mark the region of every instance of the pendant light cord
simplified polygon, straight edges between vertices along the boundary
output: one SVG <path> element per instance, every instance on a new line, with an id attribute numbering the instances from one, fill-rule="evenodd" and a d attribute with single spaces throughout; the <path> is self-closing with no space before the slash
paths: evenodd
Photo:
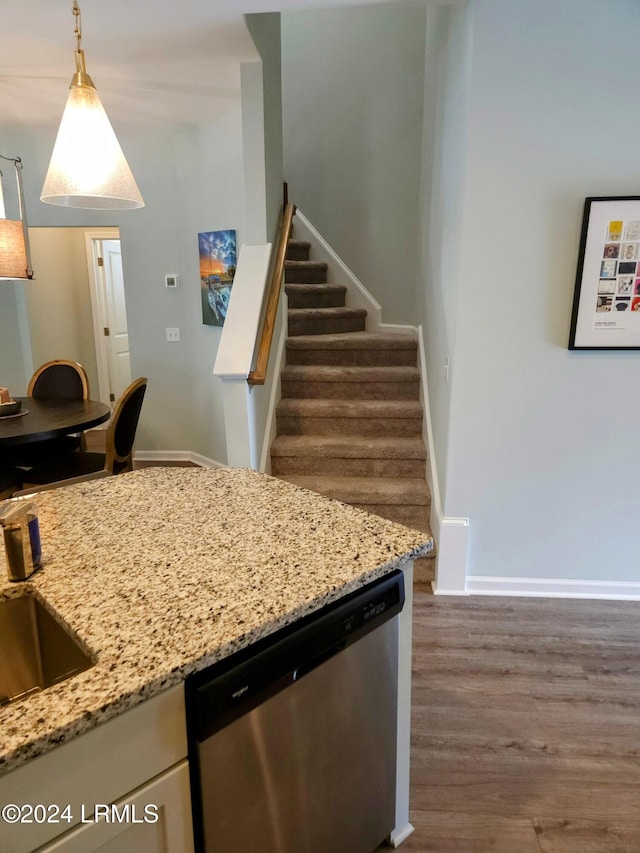
<path id="1" fill-rule="evenodd" d="M 74 0 L 73 9 L 73 14 L 76 20 L 76 24 L 74 34 L 76 36 L 77 44 L 76 49 L 80 51 L 81 45 L 82 33 L 81 14 L 79 6 L 76 0 Z"/>
<path id="2" fill-rule="evenodd" d="M 86 66 L 85 62 L 84 51 L 81 47 L 82 33 L 81 12 L 77 0 L 74 0 L 72 11 L 75 18 L 75 24 L 74 33 L 76 40 L 76 48 L 75 52 L 76 66 L 76 71 L 75 84 L 82 86 L 89 86 L 93 87 L 93 84 L 86 72 Z"/>

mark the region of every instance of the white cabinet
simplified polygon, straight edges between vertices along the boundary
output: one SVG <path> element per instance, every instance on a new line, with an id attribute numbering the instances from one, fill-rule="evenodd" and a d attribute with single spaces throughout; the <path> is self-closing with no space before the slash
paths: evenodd
<path id="1" fill-rule="evenodd" d="M 158 777 L 147 785 L 128 795 L 110 809 L 100 818 L 76 828 L 42 849 L 44 853 L 91 853 L 98 850 L 102 853 L 188 853 L 193 850 L 188 763 L 184 761 L 176 767 Z"/>
<path id="2" fill-rule="evenodd" d="M 188 853 L 193 847 L 187 761 L 187 744 L 184 689 L 181 684 L 170 689 L 0 777 L 0 804 L 57 807 L 66 818 L 57 822 L 5 823 L 0 824 L 0 850 L 15 853 L 27 853 L 46 844 L 45 849 L 86 852 L 92 850 L 172 851 Z M 106 807 L 116 804 L 120 809 L 114 816 L 132 817 L 134 812 L 131 808 L 128 815 L 121 809 L 128 803 L 136 803 L 135 815 L 139 818 L 146 805 L 158 805 L 158 820 L 154 823 L 128 823 L 87 822 L 94 814 L 96 804 Z"/>

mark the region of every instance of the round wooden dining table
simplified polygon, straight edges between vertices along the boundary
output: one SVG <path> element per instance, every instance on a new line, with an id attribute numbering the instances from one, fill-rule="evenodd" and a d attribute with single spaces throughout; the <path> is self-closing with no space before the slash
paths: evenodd
<path id="1" fill-rule="evenodd" d="M 76 400 L 24 397 L 16 397 L 22 404 L 21 410 L 15 415 L 0 417 L 0 450 L 5 450 L 18 445 L 23 445 L 33 442 L 43 441 L 92 428 L 108 420 L 112 411 L 108 404 L 93 400 Z"/>

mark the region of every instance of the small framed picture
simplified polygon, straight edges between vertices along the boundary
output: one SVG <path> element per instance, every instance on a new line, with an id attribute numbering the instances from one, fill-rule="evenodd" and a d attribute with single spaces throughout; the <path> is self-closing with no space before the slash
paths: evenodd
<path id="1" fill-rule="evenodd" d="M 214 326 L 222 326 L 226 318 L 236 267 L 236 231 L 231 229 L 198 233 L 202 314 L 204 324 Z"/>
<path id="2" fill-rule="evenodd" d="M 640 196 L 622 197 L 590 197 L 585 200 L 568 349 L 640 349 L 640 231 Z"/>

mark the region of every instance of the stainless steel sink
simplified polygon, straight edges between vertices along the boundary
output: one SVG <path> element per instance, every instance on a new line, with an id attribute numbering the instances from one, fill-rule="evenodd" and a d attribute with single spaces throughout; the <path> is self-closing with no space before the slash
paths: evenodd
<path id="1" fill-rule="evenodd" d="M 78 642 L 51 614 L 38 599 L 28 594 L 0 601 L 0 706 L 18 700 L 47 688 L 91 667 L 94 663 Z"/>

